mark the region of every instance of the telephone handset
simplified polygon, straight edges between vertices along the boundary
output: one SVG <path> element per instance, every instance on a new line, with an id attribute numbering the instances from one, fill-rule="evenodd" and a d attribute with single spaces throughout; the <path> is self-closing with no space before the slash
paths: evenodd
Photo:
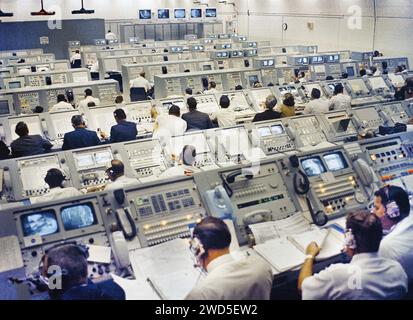
<path id="1" fill-rule="evenodd" d="M 263 222 L 272 220 L 272 213 L 270 210 L 266 210 L 262 209 L 264 210 L 257 210 L 252 212 L 245 215 L 244 214 L 243 221 L 244 225 L 249 225 Z"/>
<path id="2" fill-rule="evenodd" d="M 66 90 L 66 96 L 69 103 L 75 102 L 74 101 L 74 94 L 72 90 Z"/>
<path id="3" fill-rule="evenodd" d="M 214 215 L 220 217 L 225 217 L 232 216 L 233 210 L 232 204 L 230 198 L 227 193 L 223 186 L 219 185 L 213 189 L 206 192 L 205 199 L 207 203 L 207 206 Z"/>
<path id="4" fill-rule="evenodd" d="M 382 110 L 380 110 L 379 113 L 380 117 L 384 120 L 385 125 L 388 125 L 392 123 L 390 122 L 392 122 L 390 118 L 387 114 L 387 113 Z"/>
<path id="5" fill-rule="evenodd" d="M 296 131 L 293 128 L 292 129 L 290 125 L 285 125 L 285 130 L 288 135 L 291 139 L 293 141 L 295 140 L 297 135 Z"/>
<path id="6" fill-rule="evenodd" d="M 116 264 L 118 268 L 122 270 L 128 268 L 130 264 L 130 260 L 129 255 L 126 239 L 121 231 L 116 231 L 111 234 L 112 238 L 112 249 L 115 261 Z"/>
<path id="7" fill-rule="evenodd" d="M 371 186 L 375 179 L 375 174 L 373 170 L 365 160 L 361 159 L 358 159 L 353 162 L 353 167 L 361 181 L 366 187 Z"/>
<path id="8" fill-rule="evenodd" d="M 137 229 L 133 219 L 131 215 L 129 207 L 124 207 L 116 210 L 116 218 L 118 225 L 121 229 L 126 239 L 130 240 L 136 237 L 137 233 Z M 119 189 L 114 191 L 114 195 L 115 199 L 119 205 L 123 205 L 125 201 L 125 194 L 123 189 Z"/>

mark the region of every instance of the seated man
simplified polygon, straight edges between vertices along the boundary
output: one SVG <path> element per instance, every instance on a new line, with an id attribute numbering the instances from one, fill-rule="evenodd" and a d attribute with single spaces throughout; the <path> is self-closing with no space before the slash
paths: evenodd
<path id="1" fill-rule="evenodd" d="M 141 72 L 138 77 L 130 81 L 130 88 L 144 88 L 146 93 L 147 93 L 151 90 L 152 86 L 149 81 L 144 77 L 146 76 L 145 72 Z"/>
<path id="2" fill-rule="evenodd" d="M 75 130 L 71 132 L 65 133 L 62 148 L 62 150 L 67 150 L 88 147 L 95 146 L 100 144 L 100 140 L 96 133 L 96 132 L 86 129 L 86 125 L 84 120 L 81 115 L 74 115 L 71 120 L 73 126 Z"/>
<path id="3" fill-rule="evenodd" d="M 100 101 L 99 98 L 95 98 L 93 97 L 93 93 L 91 89 L 87 89 L 84 91 L 85 95 L 85 99 L 81 100 L 79 103 L 79 110 L 84 113 L 88 108 L 88 104 L 93 102 L 95 107 L 100 105 Z"/>
<path id="4" fill-rule="evenodd" d="M 82 193 L 73 187 L 64 187 L 63 184 L 66 178 L 63 174 L 59 169 L 49 169 L 44 179 L 44 180 L 50 188 L 49 192 L 43 195 L 36 197 L 30 199 L 31 203 L 33 204 L 50 201 L 82 195 Z"/>
<path id="5" fill-rule="evenodd" d="M 319 89 L 315 88 L 313 88 L 311 92 L 311 99 L 308 103 L 303 111 L 304 114 L 317 114 L 324 113 L 329 111 L 329 102 L 325 99 L 321 98 L 321 93 Z"/>
<path id="6" fill-rule="evenodd" d="M 375 192 L 373 213 L 379 217 L 381 221 L 386 235 L 382 240 L 379 251 L 379 255 L 385 258 L 396 260 L 401 264 L 408 276 L 410 284 L 413 284 L 413 215 L 410 215 L 410 207 L 409 198 L 407 192 L 398 186 L 386 186 Z"/>
<path id="7" fill-rule="evenodd" d="M 126 112 L 122 109 L 116 109 L 114 112 L 114 117 L 117 124 L 111 127 L 110 140 L 111 144 L 112 143 L 127 141 L 131 141 L 136 139 L 138 132 L 136 123 L 132 122 L 126 120 Z"/>
<path id="8" fill-rule="evenodd" d="M 29 135 L 29 130 L 27 124 L 21 121 L 22 122 L 18 122 L 15 128 L 15 132 L 19 137 L 10 144 L 11 152 L 13 157 L 22 157 L 36 155 L 44 153 L 50 150 L 53 146 L 50 142 L 44 139 L 39 135 Z"/>
<path id="9" fill-rule="evenodd" d="M 162 142 L 168 143 L 167 139 L 168 141 L 172 137 L 176 136 L 180 136 L 184 134 L 187 128 L 187 124 L 186 121 L 182 120 L 180 116 L 180 108 L 176 105 L 172 105 L 169 109 L 167 115 L 163 114 L 157 117 L 155 125 L 156 129 L 154 133 L 154 137 L 159 137 Z"/>
<path id="10" fill-rule="evenodd" d="M 124 164 L 119 160 L 112 160 L 111 163 L 111 167 L 106 170 L 106 173 L 111 181 L 105 188 L 106 191 L 111 190 L 115 190 L 124 188 L 131 185 L 139 183 L 137 182 L 139 181 L 135 178 L 130 178 L 125 176 L 125 172 Z"/>
<path id="11" fill-rule="evenodd" d="M 206 278 L 196 285 L 188 295 L 185 300 L 269 300 L 271 291 L 273 279 L 271 267 L 260 258 L 258 257 L 249 256 L 237 261 L 233 259 L 229 252 L 229 248 L 231 241 L 231 235 L 227 225 L 221 220 L 212 216 L 204 218 L 201 222 L 197 224 L 193 232 L 191 243 L 191 250 L 195 255 L 198 265 L 207 272 Z"/>
<path id="12" fill-rule="evenodd" d="M 213 94 L 218 93 L 218 90 L 216 88 L 216 83 L 213 81 L 212 80 L 209 84 L 209 86 L 208 90 L 206 90 L 205 89 L 204 94 Z"/>
<path id="13" fill-rule="evenodd" d="M 201 112 L 196 109 L 197 105 L 197 100 L 193 97 L 191 97 L 187 99 L 187 103 L 189 111 L 189 112 L 182 115 L 182 119 L 186 121 L 187 123 L 187 130 L 204 130 L 212 128 L 213 126 L 208 114 Z"/>
<path id="14" fill-rule="evenodd" d="M 330 100 L 329 103 L 329 110 L 339 110 L 351 108 L 351 97 L 345 94 L 344 93 L 344 89 L 343 85 L 340 83 L 336 85 L 335 84 L 333 95 Z"/>
<path id="15" fill-rule="evenodd" d="M 73 106 L 69 103 L 68 103 L 64 94 L 59 94 L 57 97 L 57 104 L 56 104 L 48 111 L 51 113 L 65 111 L 72 111 L 74 110 Z"/>
<path id="16" fill-rule="evenodd" d="M 274 108 L 274 111 L 280 114 L 280 118 L 290 117 L 295 116 L 295 100 L 294 95 L 290 93 L 286 93 L 283 98 L 282 103 L 278 105 Z"/>
<path id="17" fill-rule="evenodd" d="M 184 176 L 191 176 L 200 170 L 194 166 L 196 159 L 196 155 L 197 155 L 195 147 L 190 145 L 186 145 L 179 156 L 178 163 L 161 173 L 160 177 L 163 178 L 167 177 Z M 172 155 L 172 160 L 175 161 L 177 155 Z"/>
<path id="18" fill-rule="evenodd" d="M 345 251 L 352 259 L 348 264 L 339 263 L 331 265 L 317 274 L 313 275 L 313 262 L 320 250 L 315 242 L 310 243 L 306 250 L 307 256 L 299 276 L 298 288 L 302 291 L 302 299 L 307 300 L 368 300 L 401 299 L 407 292 L 407 276 L 400 264 L 396 261 L 378 256 L 378 252 L 383 233 L 382 225 L 378 217 L 366 211 L 360 211 L 348 215 L 346 220 Z"/>
<path id="19" fill-rule="evenodd" d="M 88 250 L 85 246 L 72 243 L 64 243 L 51 248 L 47 250 L 42 258 L 41 263 L 40 270 L 42 278 L 46 280 L 49 295 L 52 300 L 125 300 L 125 293 L 118 285 L 111 280 L 98 284 L 93 283 L 88 277 L 88 260 L 89 255 Z M 60 280 L 56 274 L 59 270 L 61 274 L 61 286 L 57 286 Z"/>
<path id="20" fill-rule="evenodd" d="M 221 108 L 214 114 L 215 118 L 214 122 L 215 121 L 218 123 L 219 127 L 226 127 L 235 126 L 236 124 L 236 119 L 234 110 L 230 109 L 230 100 L 228 96 L 226 95 L 222 95 L 219 102 Z"/>
<path id="21" fill-rule="evenodd" d="M 265 111 L 256 114 L 251 122 L 255 122 L 262 121 L 276 119 L 280 118 L 280 113 L 275 111 L 274 108 L 275 108 L 277 104 L 277 100 L 275 96 L 273 95 L 269 95 L 266 99 L 264 103 L 265 105 Z"/>

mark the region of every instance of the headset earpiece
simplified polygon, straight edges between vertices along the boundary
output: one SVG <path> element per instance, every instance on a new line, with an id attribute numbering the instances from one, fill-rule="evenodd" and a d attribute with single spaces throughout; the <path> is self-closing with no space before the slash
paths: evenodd
<path id="1" fill-rule="evenodd" d="M 396 202 L 395 201 L 391 201 L 385 205 L 385 214 L 390 218 L 396 218 L 400 216 L 400 210 Z"/>
<path id="2" fill-rule="evenodd" d="M 349 229 L 345 234 L 345 239 L 344 237 L 345 245 L 346 247 L 353 250 L 357 249 L 357 245 L 356 240 L 353 233 L 351 229 Z"/>
<path id="3" fill-rule="evenodd" d="M 197 263 L 196 267 L 202 267 L 203 264 L 202 263 L 204 258 L 207 253 L 202 243 L 199 239 L 198 237 L 195 237 L 191 240 L 190 245 L 190 249 L 191 251 L 194 255 L 196 259 Z"/>

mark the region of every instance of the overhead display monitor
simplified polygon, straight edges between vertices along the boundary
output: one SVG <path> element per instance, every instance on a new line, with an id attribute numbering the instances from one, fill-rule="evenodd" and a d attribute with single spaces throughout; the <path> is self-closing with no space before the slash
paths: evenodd
<path id="1" fill-rule="evenodd" d="M 314 176 L 319 175 L 326 172 L 326 169 L 320 158 L 317 156 L 318 157 L 313 157 L 301 160 L 301 164 L 307 176 L 311 177 Z"/>
<path id="2" fill-rule="evenodd" d="M 191 18 L 201 18 L 202 16 L 202 10 L 200 9 L 191 9 Z"/>
<path id="3" fill-rule="evenodd" d="M 62 208 L 61 213 L 62 220 L 63 224 L 65 230 L 74 230 L 91 226 L 92 225 L 97 224 L 97 221 L 93 206 L 91 203 L 82 204 L 74 205 Z"/>
<path id="4" fill-rule="evenodd" d="M 186 13 L 185 9 L 175 9 L 174 12 L 174 17 L 177 19 L 182 19 L 186 18 Z"/>
<path id="5" fill-rule="evenodd" d="M 152 14 L 150 9 L 142 9 L 144 10 L 139 10 L 139 19 L 146 20 L 151 19 L 151 14 Z"/>
<path id="6" fill-rule="evenodd" d="M 217 9 L 215 8 L 206 8 L 205 13 L 205 17 L 208 18 L 216 18 L 217 16 Z"/>
<path id="7" fill-rule="evenodd" d="M 49 210 L 43 211 L 28 214 L 21 216 L 21 224 L 24 237 L 36 235 L 44 236 L 56 233 L 59 231 L 58 223 L 56 217 L 54 210 Z"/>
<path id="8" fill-rule="evenodd" d="M 168 19 L 170 18 L 169 9 L 158 9 L 158 19 Z"/>

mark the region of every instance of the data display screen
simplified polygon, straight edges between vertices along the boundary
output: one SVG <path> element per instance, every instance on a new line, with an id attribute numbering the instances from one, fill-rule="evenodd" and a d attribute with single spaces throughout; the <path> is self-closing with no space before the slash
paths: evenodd
<path id="1" fill-rule="evenodd" d="M 174 17 L 177 19 L 182 19 L 186 17 L 186 13 L 185 9 L 175 9 L 174 12 Z"/>
<path id="2" fill-rule="evenodd" d="M 63 224 L 65 230 L 74 230 L 91 226 L 92 225 L 97 224 L 97 221 L 93 207 L 93 206 L 91 203 L 81 204 L 62 208 L 61 212 L 61 216 Z"/>
<path id="3" fill-rule="evenodd" d="M 145 10 L 139 10 L 139 18 L 144 20 L 151 19 L 151 10 L 147 9 L 143 9 Z"/>
<path id="4" fill-rule="evenodd" d="M 112 159 L 112 153 L 108 150 L 100 152 L 97 152 L 95 155 L 96 163 L 99 165 L 104 165 L 110 163 Z"/>
<path id="5" fill-rule="evenodd" d="M 323 156 L 323 158 L 327 166 L 329 171 L 336 171 L 344 169 L 348 167 L 347 163 L 343 156 L 341 152 L 338 152 L 329 154 Z"/>
<path id="6" fill-rule="evenodd" d="M 84 167 L 88 167 L 94 165 L 94 161 L 93 156 L 92 154 L 84 154 L 82 155 L 75 155 L 75 159 L 78 167 L 80 168 Z"/>
<path id="7" fill-rule="evenodd" d="M 52 209 L 48 211 L 42 211 L 34 213 L 23 215 L 21 218 L 21 223 L 24 237 L 29 236 L 37 235 L 44 236 L 56 233 L 59 231 L 58 223 L 56 217 L 55 213 Z"/>
<path id="8" fill-rule="evenodd" d="M 258 129 L 261 137 L 264 137 L 272 135 L 271 130 L 269 127 L 262 127 Z"/>
<path id="9" fill-rule="evenodd" d="M 319 175 L 326 172 L 326 169 L 324 165 L 319 157 L 311 157 L 313 158 L 309 158 L 301 160 L 301 164 L 307 176 L 311 177 L 312 176 Z"/>
<path id="10" fill-rule="evenodd" d="M 271 128 L 272 133 L 276 135 L 280 134 L 284 134 L 284 127 L 283 129 L 282 125 L 272 125 Z"/>
<path id="11" fill-rule="evenodd" d="M 0 115 L 5 115 L 10 113 L 9 102 L 8 100 L 0 100 Z"/>
<path id="12" fill-rule="evenodd" d="M 202 10 L 200 9 L 191 9 L 191 18 L 201 18 L 202 16 Z"/>
<path id="13" fill-rule="evenodd" d="M 169 9 L 158 9 L 158 19 L 169 19 L 170 15 L 169 13 Z"/>
<path id="14" fill-rule="evenodd" d="M 9 89 L 16 89 L 21 88 L 21 82 L 17 81 L 15 82 L 9 82 L 8 87 L 9 85 Z"/>
<path id="15" fill-rule="evenodd" d="M 213 18 L 217 17 L 217 9 L 213 8 L 207 8 L 205 11 L 205 16 L 208 18 Z"/>

